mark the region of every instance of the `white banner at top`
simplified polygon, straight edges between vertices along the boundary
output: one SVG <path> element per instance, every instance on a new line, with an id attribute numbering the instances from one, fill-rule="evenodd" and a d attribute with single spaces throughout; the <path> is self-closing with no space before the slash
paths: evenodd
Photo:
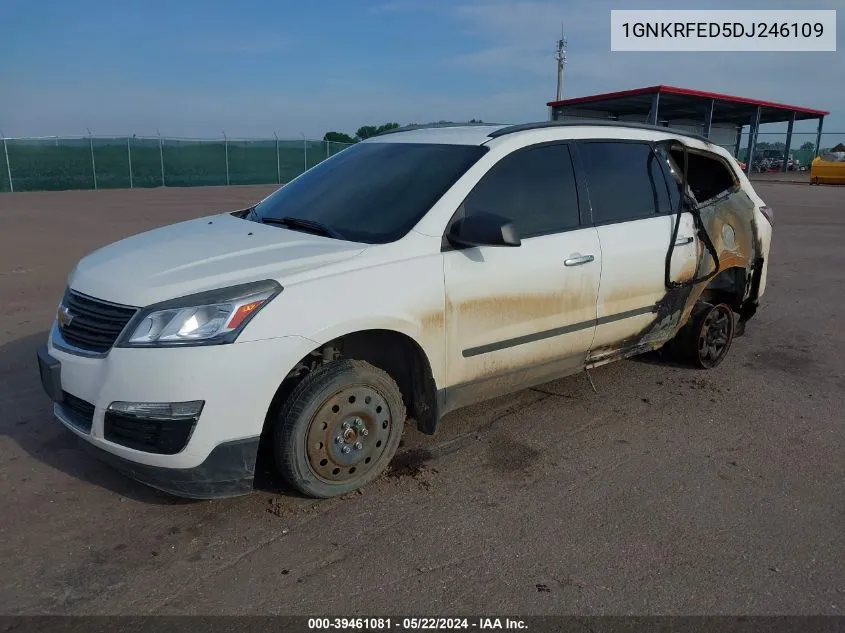
<path id="1" fill-rule="evenodd" d="M 611 10 L 611 51 L 647 51 L 692 52 L 715 51 L 742 52 L 836 51 L 836 10 Z"/>

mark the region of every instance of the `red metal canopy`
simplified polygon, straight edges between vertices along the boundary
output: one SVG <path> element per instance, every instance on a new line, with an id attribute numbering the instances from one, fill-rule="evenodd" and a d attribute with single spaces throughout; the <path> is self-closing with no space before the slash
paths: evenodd
<path id="1" fill-rule="evenodd" d="M 796 120 L 815 119 L 829 115 L 827 111 L 723 94 L 664 85 L 654 86 L 548 102 L 548 106 L 559 108 L 576 107 L 583 109 L 620 115 L 643 114 L 648 112 L 655 94 L 659 96 L 659 111 L 661 119 L 701 118 L 703 112 L 708 109 L 711 101 L 715 102 L 713 112 L 713 122 L 748 124 L 757 107 L 761 108 L 760 123 L 788 122 L 794 112 Z"/>

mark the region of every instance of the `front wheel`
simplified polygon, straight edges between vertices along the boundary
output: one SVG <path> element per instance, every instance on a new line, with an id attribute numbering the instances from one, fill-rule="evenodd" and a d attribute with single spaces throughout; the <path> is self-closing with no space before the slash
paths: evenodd
<path id="1" fill-rule="evenodd" d="M 284 479 L 302 493 L 312 497 L 325 498 L 341 495 L 364 486 L 385 470 L 396 451 L 403 432 L 406 413 L 400 389 L 389 374 L 363 361 L 341 360 L 328 363 L 309 373 L 294 389 L 279 414 L 274 431 L 273 449 L 276 465 Z"/>
<path id="2" fill-rule="evenodd" d="M 736 329 L 736 322 L 731 306 L 724 303 L 715 304 L 699 303 L 695 307 L 686 326 L 678 334 L 672 345 L 682 359 L 699 368 L 712 369 L 719 365 L 725 358 L 732 344 Z"/>

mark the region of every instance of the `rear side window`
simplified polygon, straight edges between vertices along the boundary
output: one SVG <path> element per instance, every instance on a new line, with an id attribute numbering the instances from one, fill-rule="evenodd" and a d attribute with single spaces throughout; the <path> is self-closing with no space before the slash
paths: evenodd
<path id="1" fill-rule="evenodd" d="M 578 149 L 587 179 L 589 190 L 594 223 L 604 223 L 638 219 L 672 211 L 668 188 L 656 155 L 647 143 L 601 142 L 580 142 Z"/>
<path id="2" fill-rule="evenodd" d="M 512 220 L 521 238 L 525 238 L 558 232 L 579 226 L 578 198 L 573 166 L 568 146 L 564 144 L 555 144 L 519 150 L 507 156 L 492 167 L 471 192 L 464 202 L 464 211 L 468 216 L 474 213 L 491 213 L 505 217 Z"/>
<path id="3" fill-rule="evenodd" d="M 737 184 L 732 170 L 718 157 L 691 151 L 687 151 L 687 158 L 688 162 L 686 178 L 689 189 L 699 204 L 721 195 L 733 189 Z M 683 152 L 673 149 L 672 155 L 678 165 L 683 166 Z"/>

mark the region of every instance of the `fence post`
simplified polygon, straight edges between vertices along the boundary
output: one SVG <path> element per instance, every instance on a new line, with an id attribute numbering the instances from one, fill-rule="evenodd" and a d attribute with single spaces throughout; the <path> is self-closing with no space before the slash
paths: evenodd
<path id="1" fill-rule="evenodd" d="M 281 183 L 280 167 L 279 144 L 278 135 L 274 132 L 275 144 L 276 155 L 277 161 L 277 182 L 280 186 Z"/>
<path id="2" fill-rule="evenodd" d="M 157 132 L 159 143 L 160 155 L 160 159 L 161 177 L 162 187 L 166 187 L 165 180 L 165 175 L 163 157 L 163 149 L 162 138 L 159 130 L 157 128 Z"/>
<path id="3" fill-rule="evenodd" d="M 93 146 L 93 141 L 92 134 L 89 128 L 86 128 L 88 132 L 89 138 L 89 142 L 91 154 L 92 168 L 94 189 L 97 190 L 98 188 L 95 162 Z"/>
<path id="4" fill-rule="evenodd" d="M 303 138 L 304 161 L 304 169 L 303 173 L 307 170 L 308 166 L 307 161 L 307 142 L 304 133 L 300 133 Z"/>
<path id="5" fill-rule="evenodd" d="M 129 171 L 130 189 L 134 188 L 133 187 L 133 172 L 132 168 L 131 147 L 131 139 L 127 136 L 127 148 Z M 134 133 L 132 138 L 135 137 Z"/>
<path id="6" fill-rule="evenodd" d="M 0 135 L 3 139 L 3 144 L 4 152 L 7 168 L 7 174 L 9 182 L 10 192 L 14 192 L 13 184 L 8 153 L 6 138 L 4 133 L 0 129 Z"/>
<path id="7" fill-rule="evenodd" d="M 228 140 L 225 131 L 222 131 L 224 138 L 225 163 L 226 167 L 226 184 L 228 187 L 230 183 L 229 172 L 228 147 Z"/>

